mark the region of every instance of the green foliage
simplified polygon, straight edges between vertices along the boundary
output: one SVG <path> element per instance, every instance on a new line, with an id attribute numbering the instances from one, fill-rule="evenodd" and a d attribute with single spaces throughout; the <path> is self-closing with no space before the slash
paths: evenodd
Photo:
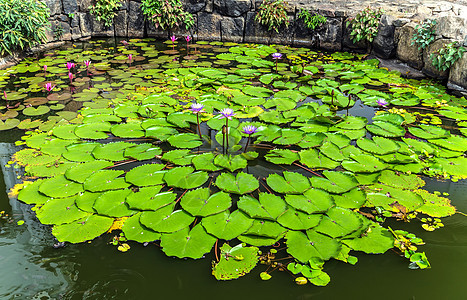
<path id="1" fill-rule="evenodd" d="M 156 28 L 161 28 L 164 30 L 170 29 L 178 27 L 183 24 L 184 24 L 187 29 L 194 25 L 194 19 L 192 15 L 184 10 L 181 0 L 168 0 L 164 1 L 156 0 L 143 0 L 142 3 L 141 8 L 143 12 L 147 19 L 153 23 Z"/>
<path id="2" fill-rule="evenodd" d="M 308 10 L 302 9 L 301 9 L 297 17 L 303 19 L 305 24 L 307 28 L 314 30 L 319 27 L 323 24 L 326 23 L 327 18 L 319 14 L 316 14 L 312 15 Z"/>
<path id="3" fill-rule="evenodd" d="M 49 10 L 44 2 L 33 0 L 2 0 L 0 3 L 0 55 L 10 54 L 16 50 L 23 50 L 46 40 L 46 31 L 49 27 Z"/>
<path id="4" fill-rule="evenodd" d="M 430 55 L 430 59 L 434 67 L 440 71 L 445 71 L 449 69 L 457 60 L 461 58 L 466 50 L 463 46 L 457 44 L 457 42 L 453 42 L 443 46 L 442 48 L 435 52 Z"/>
<path id="5" fill-rule="evenodd" d="M 371 43 L 376 36 L 378 31 L 378 28 L 381 17 L 384 12 L 381 8 L 375 9 L 368 7 L 360 11 L 359 11 L 355 17 L 351 17 L 346 21 L 346 25 L 351 28 L 351 38 L 354 43 L 361 41 L 367 41 Z"/>
<path id="6" fill-rule="evenodd" d="M 89 7 L 90 13 L 96 17 L 97 21 L 102 22 L 106 28 L 107 27 L 111 26 L 113 22 L 113 18 L 116 16 L 118 8 L 122 5 L 120 0 L 96 0 L 95 4 Z"/>
<path id="7" fill-rule="evenodd" d="M 260 24 L 268 28 L 268 31 L 273 30 L 278 33 L 280 28 L 284 25 L 288 28 L 289 22 L 286 9 L 287 2 L 283 0 L 263 0 L 259 8 L 256 16 L 254 20 L 260 23 Z"/>
<path id="8" fill-rule="evenodd" d="M 434 41 L 435 37 L 435 31 L 434 26 L 436 25 L 436 21 L 434 20 L 426 20 L 426 21 L 421 24 L 422 25 L 417 25 L 415 28 L 416 31 L 413 36 L 411 45 L 417 44 L 419 50 L 425 49 L 428 46 Z"/>
<path id="9" fill-rule="evenodd" d="M 54 39 L 58 40 L 59 39 L 63 36 L 64 30 L 63 26 L 59 25 L 53 29 Z"/>

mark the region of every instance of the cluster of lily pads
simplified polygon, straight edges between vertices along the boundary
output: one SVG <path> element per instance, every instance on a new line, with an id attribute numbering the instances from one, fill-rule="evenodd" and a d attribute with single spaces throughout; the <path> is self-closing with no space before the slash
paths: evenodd
<path id="1" fill-rule="evenodd" d="M 135 39 L 110 47 L 97 40 L 87 46 L 48 51 L 43 58 L 31 58 L 2 73 L 3 87 L 26 83 L 38 90 L 43 77 L 39 66 L 46 64 L 56 86 L 53 98 L 68 97 L 70 106 L 80 109 L 74 118 L 48 117 L 22 137 L 25 147 L 14 155 L 14 162 L 25 168 L 25 175 L 34 178 L 19 186 L 18 200 L 31 205 L 41 223 L 52 226 L 52 233 L 59 242 L 81 243 L 119 229 L 112 242 L 124 252 L 130 248 L 128 241 L 158 244 L 168 256 L 198 259 L 214 251 L 213 275 L 220 280 L 232 279 L 246 274 L 260 262 L 269 265 L 268 270 L 278 269 L 292 273 L 298 284 L 326 285 L 330 279 L 323 269 L 325 262 L 333 258 L 354 265 L 357 261 L 352 252 L 383 253 L 392 248 L 399 249 L 417 268 L 429 267 L 425 254 L 415 251 L 424 241 L 407 232 L 383 227 L 385 218 L 391 217 L 406 221 L 423 219 L 427 229 L 440 219 L 457 212 L 446 197 L 421 189 L 425 183 L 419 175 L 457 180 L 467 178 L 466 99 L 449 95 L 442 86 L 432 82 L 403 79 L 399 73 L 378 68 L 378 60 L 365 60 L 364 56 L 345 53 L 324 54 L 307 49 L 288 46 L 197 42 L 176 49 L 175 40 L 167 42 L 172 49 L 157 46 L 150 40 Z M 64 82 L 67 72 L 62 65 L 74 60 L 77 70 L 73 82 Z M 376 113 L 372 119 L 348 114 L 362 106 Z M 278 263 L 276 247 L 281 244 L 292 258 Z M 39 76 L 12 76 L 21 71 Z M 78 64 L 84 60 L 92 61 L 92 67 Z M 16 93 L 35 92 L 23 87 Z M 262 279 L 270 278 L 269 272 L 262 272 Z"/>

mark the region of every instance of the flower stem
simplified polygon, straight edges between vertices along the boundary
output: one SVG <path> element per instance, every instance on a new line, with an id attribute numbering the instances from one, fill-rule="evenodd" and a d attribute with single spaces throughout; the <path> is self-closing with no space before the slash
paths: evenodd
<path id="1" fill-rule="evenodd" d="M 200 128 L 199 117 L 199 113 L 197 113 L 196 116 L 197 116 L 197 120 L 198 132 L 200 139 L 202 139 Z"/>
<path id="2" fill-rule="evenodd" d="M 275 62 L 276 62 L 275 66 L 276 68 L 276 72 L 277 74 L 278 65 L 277 58 Z"/>
<path id="3" fill-rule="evenodd" d="M 228 154 L 229 145 L 228 138 L 228 118 L 226 118 L 226 154 Z"/>
<path id="4" fill-rule="evenodd" d="M 251 135 L 251 133 L 248 137 L 246 145 L 245 145 L 243 153 L 245 153 L 249 144 Z"/>

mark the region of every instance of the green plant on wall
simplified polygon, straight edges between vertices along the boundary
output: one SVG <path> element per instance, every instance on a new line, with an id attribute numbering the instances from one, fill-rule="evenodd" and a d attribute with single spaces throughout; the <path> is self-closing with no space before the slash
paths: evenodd
<path id="1" fill-rule="evenodd" d="M 24 49 L 46 40 L 46 32 L 50 24 L 48 20 L 49 14 L 49 10 L 43 2 L 32 0 L 0 0 L 0 55 L 11 54 L 14 50 Z"/>
<path id="2" fill-rule="evenodd" d="M 417 44 L 418 45 L 418 49 L 420 50 L 424 49 L 434 41 L 435 37 L 435 31 L 434 26 L 436 25 L 436 21 L 434 20 L 428 20 L 419 25 L 418 24 L 415 28 L 416 32 L 414 34 L 412 39 L 413 41 L 411 45 Z"/>
<path id="3" fill-rule="evenodd" d="M 326 23 L 327 18 L 319 14 L 316 14 L 312 15 L 308 10 L 302 9 L 301 9 L 297 17 L 303 19 L 306 27 L 310 29 L 314 30 L 319 27 L 323 24 Z"/>
<path id="4" fill-rule="evenodd" d="M 56 26 L 53 30 L 54 38 L 56 40 L 60 39 L 63 35 L 64 31 L 64 29 L 62 25 L 60 25 Z"/>
<path id="5" fill-rule="evenodd" d="M 107 27 L 112 26 L 113 20 L 117 13 L 118 8 L 121 6 L 120 0 L 96 0 L 95 4 L 89 7 L 90 13 L 96 17 L 97 21 L 101 22 Z"/>
<path id="6" fill-rule="evenodd" d="M 269 31 L 272 30 L 279 32 L 279 28 L 284 25 L 288 28 L 289 22 L 286 9 L 287 2 L 283 0 L 263 0 L 263 1 L 259 8 L 255 18 L 255 21 L 259 22 L 262 25 L 268 28 Z"/>
<path id="7" fill-rule="evenodd" d="M 350 27 L 351 31 L 350 35 L 353 43 L 361 41 L 367 41 L 371 43 L 377 35 L 379 23 L 382 15 L 384 11 L 381 8 L 375 9 L 368 7 L 357 13 L 356 17 L 349 18 L 346 23 L 347 27 Z"/>
<path id="8" fill-rule="evenodd" d="M 149 21 L 153 23 L 156 28 L 161 28 L 164 30 L 174 28 L 184 24 L 187 29 L 194 25 L 194 19 L 192 14 L 184 10 L 183 6 L 182 1 L 178 0 L 168 0 L 164 1 L 156 0 L 143 0 L 141 6 L 143 13 Z"/>
<path id="9" fill-rule="evenodd" d="M 449 69 L 457 60 L 461 58 L 463 54 L 466 50 L 463 46 L 458 45 L 456 41 L 445 45 L 440 49 L 431 54 L 430 55 L 430 59 L 434 67 L 440 71 L 445 71 Z"/>

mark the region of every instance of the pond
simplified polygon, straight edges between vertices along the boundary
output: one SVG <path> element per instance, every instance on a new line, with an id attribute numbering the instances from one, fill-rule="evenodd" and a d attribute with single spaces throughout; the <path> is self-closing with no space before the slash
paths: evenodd
<path id="1" fill-rule="evenodd" d="M 281 299 L 338 298 L 425 299 L 463 297 L 467 266 L 466 171 L 466 100 L 450 94 L 438 82 L 403 79 L 398 72 L 377 68 L 378 61 L 347 53 L 322 53 L 303 48 L 211 42 L 185 43 L 181 37 L 176 43 L 148 40 L 95 40 L 47 51 L 0 73 L 0 84 L 7 101 L 1 111 L 0 138 L 2 175 L 0 267 L 3 273 L 0 294 L 4 299 L 100 299 L 139 298 L 151 296 L 209 298 L 208 293 L 230 299 L 241 297 Z"/>

